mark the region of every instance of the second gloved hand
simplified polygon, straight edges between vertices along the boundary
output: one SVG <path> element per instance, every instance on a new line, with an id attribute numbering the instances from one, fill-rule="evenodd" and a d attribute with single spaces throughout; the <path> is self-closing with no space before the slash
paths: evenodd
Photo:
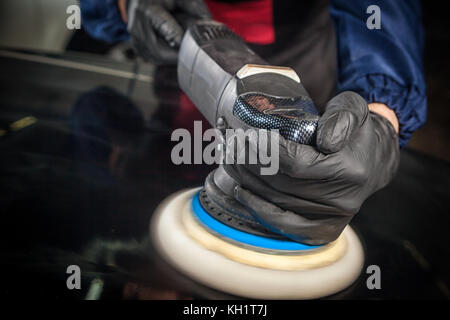
<path id="1" fill-rule="evenodd" d="M 127 0 L 127 10 L 128 30 L 130 34 L 133 45 L 138 54 L 145 60 L 157 64 L 176 64 L 178 51 L 179 46 L 184 32 L 184 28 L 191 22 L 201 19 L 209 19 L 210 15 L 208 9 L 202 0 Z"/>
<path id="2" fill-rule="evenodd" d="M 366 101 L 354 92 L 343 92 L 330 101 L 318 124 L 316 147 L 304 145 L 287 140 L 280 136 L 279 161 L 279 171 L 274 175 L 260 175 L 260 165 L 224 165 L 225 170 L 238 184 L 235 188 L 235 199 L 247 208 L 254 218 L 269 229 L 297 241 L 312 245 L 324 244 L 336 239 L 357 212 L 364 201 L 372 194 L 389 183 L 396 172 L 399 162 L 399 150 L 398 137 L 391 123 L 380 115 L 369 111 Z"/>

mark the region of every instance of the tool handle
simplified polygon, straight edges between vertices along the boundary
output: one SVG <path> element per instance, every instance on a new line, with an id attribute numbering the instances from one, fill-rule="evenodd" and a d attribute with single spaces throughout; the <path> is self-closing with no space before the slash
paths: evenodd
<path id="1" fill-rule="evenodd" d="M 288 67 L 270 66 L 247 46 L 243 40 L 224 25 L 213 21 L 199 21 L 188 29 L 181 43 L 178 61 L 178 80 L 181 88 L 210 123 L 215 127 L 221 126 L 224 122 L 226 127 L 235 128 L 250 127 L 264 129 L 278 129 L 285 138 L 304 144 L 312 144 L 315 139 L 315 132 L 317 125 L 317 110 L 295 71 Z"/>
<path id="2" fill-rule="evenodd" d="M 188 29 L 181 43 L 178 61 L 178 79 L 180 87 L 203 114 L 212 125 L 215 126 L 216 118 L 216 113 L 219 101 L 226 86 L 234 75 L 246 64 L 258 64 L 263 65 L 267 64 L 264 60 L 257 55 L 245 44 L 243 40 L 224 25 L 220 23 L 212 21 L 200 21 Z"/>

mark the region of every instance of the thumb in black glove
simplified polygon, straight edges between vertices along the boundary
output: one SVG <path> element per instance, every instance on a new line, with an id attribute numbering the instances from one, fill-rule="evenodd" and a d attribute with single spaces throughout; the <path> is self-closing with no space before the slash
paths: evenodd
<path id="1" fill-rule="evenodd" d="M 369 111 L 366 101 L 354 92 L 343 92 L 330 101 L 318 124 L 316 147 L 296 143 L 279 137 L 280 170 L 274 176 L 260 175 L 260 167 L 253 165 L 224 165 L 225 170 L 238 184 L 235 188 L 235 199 L 246 207 L 256 220 L 269 229 L 297 241 L 312 245 L 324 244 L 336 239 L 357 212 L 364 201 L 372 194 L 389 183 L 397 170 L 399 162 L 399 147 L 397 134 L 390 122 L 383 117 Z"/>
<path id="2" fill-rule="evenodd" d="M 178 51 L 178 48 L 181 42 L 185 27 L 194 21 L 201 19 L 210 19 L 210 14 L 206 6 L 202 0 L 129 0 L 127 5 L 128 21 L 128 30 L 130 34 L 133 45 L 138 54 L 146 61 L 150 61 L 156 64 L 176 64 Z"/>

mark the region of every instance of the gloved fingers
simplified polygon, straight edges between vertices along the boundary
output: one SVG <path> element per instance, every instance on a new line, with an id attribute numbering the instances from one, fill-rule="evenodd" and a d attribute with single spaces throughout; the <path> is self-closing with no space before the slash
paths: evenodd
<path id="1" fill-rule="evenodd" d="M 151 60 L 154 64 L 159 65 L 176 65 L 176 64 L 178 60 L 178 52 L 173 48 L 169 47 L 169 45 L 160 39 L 159 39 L 153 51 Z"/>
<path id="2" fill-rule="evenodd" d="M 235 160 L 245 159 L 245 156 L 261 159 L 261 157 L 269 157 L 271 168 L 278 168 L 277 172 L 271 174 L 277 174 L 279 172 L 292 178 L 325 180 L 332 179 L 335 175 L 335 168 L 339 166 L 339 154 L 325 155 L 312 146 L 297 143 L 283 138 L 280 134 L 273 131 L 266 131 L 268 135 L 264 143 L 262 139 L 265 135 L 257 134 L 249 135 L 246 144 L 238 143 L 233 151 L 228 145 L 228 140 L 226 148 L 227 152 L 232 152 Z M 258 162 L 258 165 L 250 165 L 246 161 L 244 167 L 256 173 L 260 171 L 261 167 L 266 167 L 270 164 L 265 165 Z"/>
<path id="3" fill-rule="evenodd" d="M 339 164 L 338 154 L 332 154 L 328 155 L 321 152 L 312 146 L 297 143 L 284 139 L 280 136 L 279 161 L 280 172 L 293 178 L 306 179 L 316 179 L 323 180 L 332 179 L 335 175 L 335 169 Z"/>
<path id="4" fill-rule="evenodd" d="M 178 12 L 174 12 L 173 15 L 177 21 L 185 31 L 186 30 L 191 26 L 194 25 L 198 20 L 199 22 L 199 18 L 185 12 L 179 11 Z"/>
<path id="5" fill-rule="evenodd" d="M 343 215 L 339 216 L 327 217 L 323 219 L 317 218 L 311 219 L 288 210 L 284 210 L 276 205 L 256 195 L 240 186 L 236 186 L 235 191 L 235 196 L 236 200 L 246 207 L 255 219 L 264 226 L 270 230 L 283 235 L 295 241 L 311 245 L 318 245 L 327 243 L 335 240 L 346 226 L 351 217 Z M 308 212 L 308 207 L 312 207 L 323 206 L 323 205 L 314 204 L 310 205 L 306 204 L 304 210 Z M 329 208 L 323 208 L 326 210 L 332 210 Z"/>
<path id="6" fill-rule="evenodd" d="M 179 47 L 181 42 L 184 31 L 173 16 L 169 13 L 166 9 L 159 5 L 151 5 L 145 9 L 145 14 L 147 18 L 156 32 L 156 34 L 166 41 L 170 47 Z"/>
<path id="7" fill-rule="evenodd" d="M 302 212 L 304 208 L 310 208 L 309 211 L 322 218 L 326 215 L 342 215 L 353 214 L 357 212 L 361 204 L 357 200 L 358 190 L 351 191 L 347 190 L 343 190 L 341 181 L 334 179 L 317 179 L 307 176 L 304 178 L 292 178 L 282 174 L 272 175 L 261 175 L 257 166 L 224 165 L 224 168 L 228 175 L 242 187 L 256 194 L 260 195 L 269 201 L 294 212 Z M 348 200 L 343 200 L 344 196 L 348 196 Z M 317 183 L 310 183 L 314 181 Z"/>
<path id="8" fill-rule="evenodd" d="M 385 155 L 381 165 L 385 168 L 383 169 L 391 172 L 391 175 L 385 175 L 380 177 L 380 187 L 387 185 L 393 178 L 397 172 L 400 161 L 400 153 L 399 140 L 398 135 L 392 125 L 387 119 L 380 115 L 376 113 L 371 112 L 370 116 L 372 123 L 373 132 L 376 137 L 380 150 L 380 153 Z"/>
<path id="9" fill-rule="evenodd" d="M 176 64 L 178 55 L 176 50 L 172 48 L 161 38 L 156 35 L 152 23 L 145 13 L 145 12 L 139 10 L 135 12 L 135 17 L 129 27 L 129 31 L 131 36 L 131 40 L 134 47 L 139 56 L 140 56 L 146 61 L 150 61 L 156 64 Z"/>
<path id="10" fill-rule="evenodd" d="M 324 113 L 318 123 L 317 136 L 316 141 L 318 149 L 323 153 L 328 154 L 336 152 L 342 149 L 346 144 L 349 139 L 362 125 L 368 115 L 368 109 L 366 101 L 361 96 L 353 92 L 347 91 L 341 93 L 328 102 Z"/>
<path id="11" fill-rule="evenodd" d="M 133 13 L 133 18 L 129 20 L 128 28 L 133 46 L 138 55 L 142 57 L 145 61 L 149 60 L 151 55 L 150 48 L 155 46 L 157 41 L 153 30 L 148 20 L 143 12 L 139 10 L 135 10 Z"/>
<path id="12" fill-rule="evenodd" d="M 211 15 L 206 4 L 205 4 L 203 0 L 177 0 L 176 6 L 179 8 L 183 11 L 199 19 L 211 19 Z"/>
<path id="13" fill-rule="evenodd" d="M 394 127 L 390 121 L 383 116 L 379 114 L 374 112 L 370 112 L 370 115 L 372 120 L 377 126 L 379 128 L 377 132 L 378 132 L 377 136 L 380 137 L 382 132 L 382 136 L 387 136 L 394 140 L 398 142 L 398 135 L 395 130 Z"/>
<path id="14" fill-rule="evenodd" d="M 138 38 L 131 36 L 131 41 L 135 50 L 140 57 L 144 59 L 144 61 L 150 61 L 157 65 L 173 65 L 177 63 L 177 59 L 178 55 L 177 51 L 170 47 L 160 39 L 159 42 L 155 35 L 154 45 L 150 46 L 149 47 L 149 43 L 144 42 Z"/>

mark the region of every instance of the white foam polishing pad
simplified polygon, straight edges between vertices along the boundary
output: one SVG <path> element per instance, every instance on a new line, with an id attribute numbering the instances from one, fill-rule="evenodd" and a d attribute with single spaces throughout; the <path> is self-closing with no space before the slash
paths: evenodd
<path id="1" fill-rule="evenodd" d="M 363 250 L 359 238 L 348 225 L 336 241 L 316 249 L 292 251 L 278 250 L 268 250 L 234 242 L 210 230 L 197 220 L 192 211 L 192 198 L 200 189 L 189 189 L 175 194 L 163 201 L 155 213 L 151 225 L 151 236 L 156 248 L 163 257 L 180 271 L 195 280 L 209 287 L 238 296 L 256 299 L 312 299 L 327 296 L 345 289 L 357 279 L 363 266 L 364 258 Z"/>

